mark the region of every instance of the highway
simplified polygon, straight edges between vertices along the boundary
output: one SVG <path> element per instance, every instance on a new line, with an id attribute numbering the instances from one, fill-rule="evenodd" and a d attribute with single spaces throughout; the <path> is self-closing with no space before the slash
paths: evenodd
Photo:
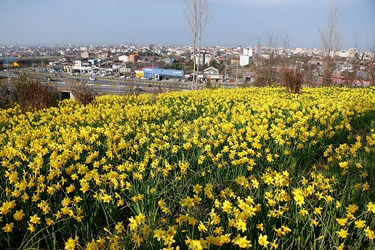
<path id="1" fill-rule="evenodd" d="M 112 93 L 120 94 L 140 92 L 152 93 L 157 92 L 163 92 L 175 90 L 187 90 L 191 89 L 191 82 L 187 82 L 168 80 L 159 81 L 136 79 L 128 79 L 109 76 L 103 76 L 95 77 L 95 80 L 90 80 L 91 76 L 87 75 L 71 75 L 67 73 L 55 73 L 31 71 L 30 69 L 24 69 L 17 71 L 20 72 L 30 74 L 30 76 L 43 82 L 47 82 L 50 84 L 55 86 L 59 89 L 68 89 L 83 83 L 93 88 L 98 93 Z M 17 72 L 12 71 L 9 72 L 1 71 L 0 75 L 8 78 L 8 73 L 11 78 L 18 78 Z M 205 87 L 205 84 L 199 84 L 197 88 L 201 89 Z"/>
<path id="2" fill-rule="evenodd" d="M 121 78 L 110 76 L 101 76 L 95 77 L 95 80 L 89 80 L 93 77 L 89 75 L 73 75 L 63 72 L 59 73 L 41 72 L 37 70 L 32 70 L 29 68 L 24 68 L 16 71 L 0 71 L 0 76 L 6 77 L 10 76 L 10 78 L 19 78 L 18 73 L 25 73 L 36 79 L 50 84 L 55 86 L 60 90 L 69 90 L 80 84 L 85 84 L 90 87 L 92 87 L 95 92 L 99 94 L 120 94 L 143 93 L 157 93 L 178 90 L 190 90 L 192 84 L 191 82 L 187 82 L 172 80 L 164 80 L 160 81 L 137 79 L 136 78 L 130 79 Z M 197 87 L 199 89 L 203 89 L 207 86 L 203 83 L 199 83 Z M 232 85 L 221 85 L 222 87 L 229 88 L 236 87 Z"/>

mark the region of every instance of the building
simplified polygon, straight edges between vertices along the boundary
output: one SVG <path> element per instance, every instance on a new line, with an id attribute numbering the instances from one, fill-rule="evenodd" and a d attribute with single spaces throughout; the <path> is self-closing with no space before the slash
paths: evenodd
<path id="1" fill-rule="evenodd" d="M 136 63 L 139 59 L 140 55 L 138 54 L 131 54 L 130 56 L 129 54 L 128 61 L 129 61 L 133 63 Z"/>
<path id="2" fill-rule="evenodd" d="M 337 54 L 338 56 L 344 58 L 348 57 L 348 51 L 344 50 L 340 50 L 342 51 L 338 51 Z"/>
<path id="3" fill-rule="evenodd" d="M 73 73 L 81 73 L 79 74 L 86 73 L 92 73 L 92 67 L 90 62 L 86 61 L 79 60 L 75 60 L 74 63 L 73 69 Z"/>
<path id="4" fill-rule="evenodd" d="M 208 83 L 213 83 L 222 82 L 223 78 L 223 75 L 220 75 L 219 70 L 213 67 L 210 67 L 204 70 L 204 80 L 205 78 Z"/>
<path id="5" fill-rule="evenodd" d="M 101 52 L 98 54 L 98 58 L 103 59 L 105 59 L 109 57 L 109 52 L 105 51 L 104 51 L 102 52 Z"/>
<path id="6" fill-rule="evenodd" d="M 254 49 L 252 48 L 243 48 L 243 54 L 244 56 L 253 57 L 254 53 Z"/>
<path id="7" fill-rule="evenodd" d="M 210 54 L 206 52 L 202 52 L 199 54 L 195 55 L 195 60 L 196 64 L 205 65 L 209 65 L 211 61 L 213 58 L 214 57 Z"/>
<path id="8" fill-rule="evenodd" d="M 357 53 L 357 52 L 356 48 L 352 48 L 348 49 L 348 57 L 351 58 L 355 58 Z"/>
<path id="9" fill-rule="evenodd" d="M 169 64 L 173 64 L 175 60 L 174 58 L 168 57 L 170 58 L 166 58 L 162 61 L 164 61 L 164 63 Z"/>
<path id="10" fill-rule="evenodd" d="M 250 82 L 250 83 L 254 81 L 256 76 L 254 72 L 244 72 L 243 75 L 245 82 Z"/>
<path id="11" fill-rule="evenodd" d="M 160 80 L 172 78 L 180 78 L 180 79 L 184 77 L 184 71 L 180 70 L 167 69 L 153 68 L 144 68 L 143 70 L 145 78 L 150 79 Z"/>
<path id="12" fill-rule="evenodd" d="M 135 70 L 135 77 L 138 78 L 144 78 L 144 71 L 139 69 L 137 70 Z"/>
<path id="13" fill-rule="evenodd" d="M 129 60 L 129 56 L 125 55 L 122 55 L 118 57 L 118 60 L 122 62 L 128 62 Z"/>
<path id="14" fill-rule="evenodd" d="M 240 64 L 240 60 L 236 59 L 231 59 L 230 62 L 232 65 L 239 65 Z"/>
<path id="15" fill-rule="evenodd" d="M 249 65 L 250 61 L 250 57 L 246 55 L 242 55 L 241 57 L 240 55 L 240 66 L 244 66 Z"/>
<path id="16" fill-rule="evenodd" d="M 93 66 L 98 64 L 102 61 L 99 59 L 93 58 L 95 59 L 89 59 L 88 62 Z"/>
<path id="17" fill-rule="evenodd" d="M 81 52 L 81 58 L 84 59 L 88 59 L 90 57 L 90 53 L 88 51 L 85 51 Z"/>

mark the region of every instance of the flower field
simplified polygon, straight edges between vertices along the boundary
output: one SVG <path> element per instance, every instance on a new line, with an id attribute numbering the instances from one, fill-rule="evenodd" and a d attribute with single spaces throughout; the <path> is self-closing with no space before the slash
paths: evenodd
<path id="1" fill-rule="evenodd" d="M 59 107 L 32 112 L 22 113 L 18 107 L 0 111 L 0 249 L 237 249 L 242 248 L 265 249 L 375 249 L 375 88 L 304 88 L 301 95 L 291 95 L 279 88 L 248 88 L 231 90 L 220 89 L 133 96 L 100 96 L 94 103 L 84 106 L 70 100 L 61 102 Z"/>

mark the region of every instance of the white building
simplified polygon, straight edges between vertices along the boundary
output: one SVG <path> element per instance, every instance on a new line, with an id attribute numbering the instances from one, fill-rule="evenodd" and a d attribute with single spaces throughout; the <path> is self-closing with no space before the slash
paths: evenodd
<path id="1" fill-rule="evenodd" d="M 80 61 L 82 60 L 75 60 L 74 63 L 73 70 L 74 72 L 85 73 L 91 73 L 92 71 L 92 67 L 91 65 L 88 61 L 84 62 Z"/>
<path id="2" fill-rule="evenodd" d="M 88 59 L 88 61 L 92 66 L 96 65 L 102 61 L 99 59 Z"/>
<path id="3" fill-rule="evenodd" d="M 295 52 L 296 54 L 300 54 L 304 53 L 304 48 L 295 48 Z"/>
<path id="4" fill-rule="evenodd" d="M 357 52 L 356 48 L 351 48 L 349 49 L 348 50 L 348 57 L 353 58 L 355 58 Z"/>
<path id="5" fill-rule="evenodd" d="M 253 57 L 254 53 L 254 49 L 249 47 L 247 48 L 243 48 L 243 54 L 244 56 Z"/>
<path id="6" fill-rule="evenodd" d="M 77 69 L 81 68 L 82 66 L 82 61 L 80 60 L 75 60 L 74 64 L 74 68 Z"/>
<path id="7" fill-rule="evenodd" d="M 246 55 L 241 55 L 240 58 L 240 66 L 244 66 L 249 65 L 250 59 L 250 57 Z"/>
<path id="8" fill-rule="evenodd" d="M 339 57 L 343 57 L 344 58 L 348 57 L 348 51 L 344 50 L 342 50 L 337 53 Z"/>
<path id="9" fill-rule="evenodd" d="M 119 56 L 118 60 L 124 62 L 128 62 L 129 60 L 129 56 L 125 55 L 120 55 L 122 56 Z"/>
<path id="10" fill-rule="evenodd" d="M 206 64 L 204 65 L 209 65 L 211 61 L 213 58 L 214 57 L 210 54 L 206 53 L 201 53 L 203 54 L 197 55 L 195 56 L 195 60 L 198 65 L 199 60 L 200 61 L 200 65 Z"/>
<path id="11" fill-rule="evenodd" d="M 223 76 L 224 75 L 220 75 L 219 70 L 213 67 L 210 67 L 204 70 L 204 78 L 205 78 L 207 82 L 213 83 L 222 82 Z"/>

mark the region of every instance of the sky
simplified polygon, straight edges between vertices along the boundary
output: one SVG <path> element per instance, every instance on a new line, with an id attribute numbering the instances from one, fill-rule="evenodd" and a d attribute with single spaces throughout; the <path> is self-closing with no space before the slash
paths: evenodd
<path id="1" fill-rule="evenodd" d="M 13 45 L 90 44 L 130 44 L 147 45 L 151 44 L 170 45 L 188 45 L 193 43 L 189 31 L 184 13 L 184 0 L 16 0 L 0 0 L 0 16 L 2 23 L 0 27 L 0 45 Z M 274 46 L 282 46 L 283 41 L 288 41 L 289 47 L 316 48 L 321 48 L 320 32 L 324 32 L 333 1 L 329 0 L 209 0 L 212 16 L 207 29 L 203 34 L 202 44 L 206 46 L 255 46 L 258 42 L 263 46 L 267 46 L 272 38 Z M 365 50 L 375 43 L 375 0 L 337 0 L 339 13 L 338 24 L 342 39 L 342 49 L 346 49 L 356 47 L 361 50 Z"/>

